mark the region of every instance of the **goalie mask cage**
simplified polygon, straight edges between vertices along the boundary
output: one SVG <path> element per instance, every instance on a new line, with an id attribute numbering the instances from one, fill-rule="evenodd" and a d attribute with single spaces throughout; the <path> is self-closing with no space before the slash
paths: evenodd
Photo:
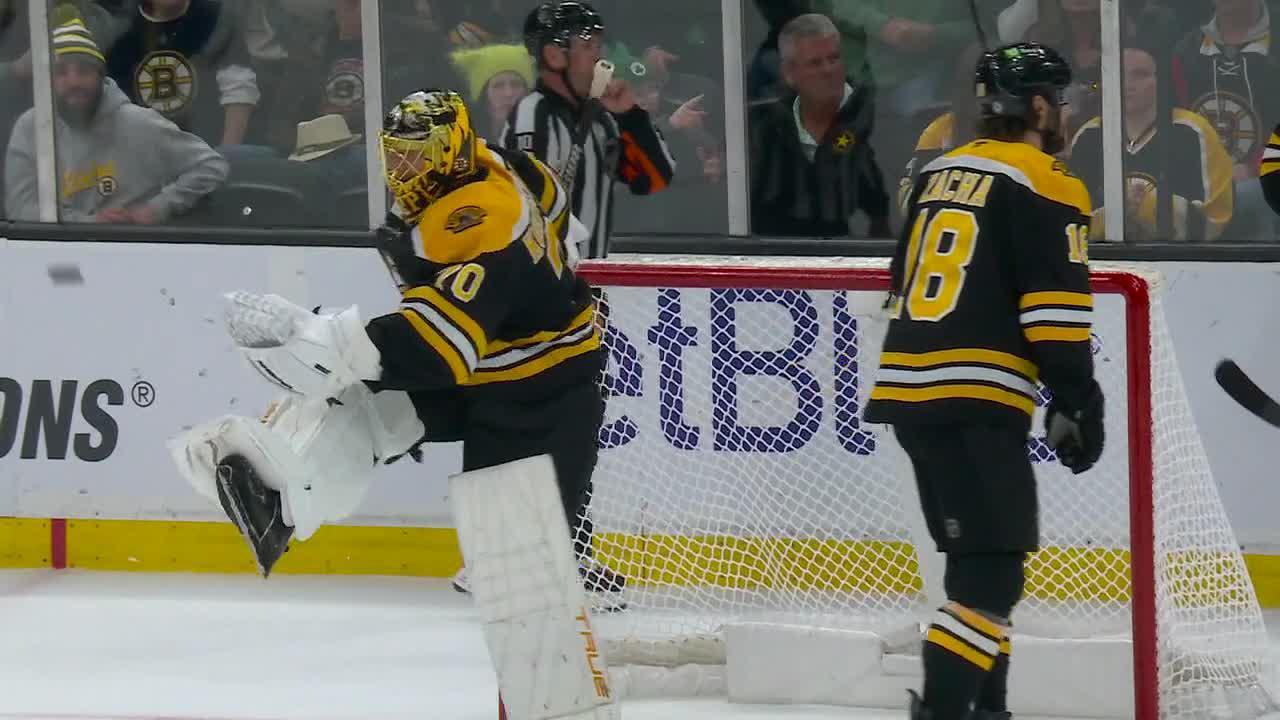
<path id="1" fill-rule="evenodd" d="M 731 699 L 905 707 L 905 687 L 918 688 L 921 625 L 942 602 L 942 562 L 924 528 L 909 463 L 888 429 L 859 419 L 874 380 L 887 319 L 881 308 L 890 281 L 886 262 L 876 259 L 640 257 L 584 263 L 579 272 L 604 292 L 608 404 L 589 511 L 596 559 L 627 576 L 627 611 L 597 614 L 596 625 L 619 696 L 727 693 Z M 1097 376 L 1106 394 L 1106 450 L 1096 468 L 1077 477 L 1060 467 L 1042 440 L 1044 391 L 1027 446 L 1035 462 L 1040 502 L 1041 550 L 1028 559 L 1025 596 L 1015 611 L 1010 699 L 1013 712 L 1090 717 L 1183 718 L 1262 717 L 1274 704 L 1275 668 L 1256 595 L 1221 502 L 1188 403 L 1162 309 L 1158 276 L 1146 270 L 1094 269 L 1094 347 Z M 735 627 L 798 632 L 798 652 L 775 636 L 735 660 Z M 817 658 L 833 687 L 769 687 Z M 854 651 L 868 637 L 876 637 L 874 666 L 852 669 Z M 824 661 L 823 649 L 844 640 L 854 644 Z M 747 674 L 771 660 L 777 664 L 758 678 Z"/>

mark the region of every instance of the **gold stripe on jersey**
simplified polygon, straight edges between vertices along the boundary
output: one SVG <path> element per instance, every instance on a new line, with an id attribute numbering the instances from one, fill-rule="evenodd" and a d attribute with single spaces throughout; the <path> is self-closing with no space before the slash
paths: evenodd
<path id="1" fill-rule="evenodd" d="M 953 168 L 959 168 L 1002 175 L 1051 201 L 1076 208 L 1083 215 L 1091 215 L 1092 208 L 1088 192 L 1081 180 L 1068 172 L 1064 164 L 1027 143 L 1007 142 L 983 138 L 963 145 L 930 163 L 922 170 L 922 174 Z"/>
<path id="2" fill-rule="evenodd" d="M 1038 326 L 1024 328 L 1024 335 L 1029 342 L 1089 342 L 1091 338 L 1091 332 L 1089 327 Z"/>
<path id="3" fill-rule="evenodd" d="M 489 350 L 489 342 L 484 331 L 478 323 L 449 300 L 434 287 L 422 286 L 407 291 L 404 295 L 404 302 L 419 301 L 439 311 L 451 324 L 464 334 L 476 359 L 484 357 Z"/>
<path id="4" fill-rule="evenodd" d="M 960 348 L 920 353 L 892 352 L 883 352 L 881 358 L 881 365 L 909 368 L 929 368 L 946 365 L 963 364 L 989 365 L 1013 371 L 1031 380 L 1038 379 L 1038 370 L 1034 363 L 1024 358 L 1012 354 L 994 350 L 977 348 Z"/>
<path id="5" fill-rule="evenodd" d="M 542 373 L 566 361 L 597 349 L 602 345 L 598 333 L 593 322 L 575 334 L 568 335 L 546 344 L 527 348 L 519 358 L 511 364 L 499 367 L 485 367 L 489 360 L 482 361 L 481 366 L 468 380 L 466 384 L 475 385 L 522 380 Z"/>
<path id="6" fill-rule="evenodd" d="M 984 385 L 960 384 L 946 384 L 924 387 L 904 387 L 877 384 L 871 395 L 872 400 L 920 403 L 951 399 L 962 399 L 981 400 L 1005 405 L 1023 412 L 1030 416 L 1034 414 L 1035 404 L 1033 400 L 1017 392 Z"/>
<path id="7" fill-rule="evenodd" d="M 1092 294 L 1066 291 L 1043 291 L 1022 294 L 1019 303 L 1019 309 L 1023 311 L 1043 306 L 1059 306 L 1085 308 L 1092 309 L 1094 301 Z"/>
<path id="8" fill-rule="evenodd" d="M 1024 294 L 1019 301 L 1020 316 L 1024 337 L 1030 342 L 1089 342 L 1091 337 L 1091 321 L 1093 298 L 1089 293 L 1058 291 L 1042 291 Z"/>
<path id="9" fill-rule="evenodd" d="M 1265 176 L 1280 171 L 1280 127 L 1278 127 L 1272 133 L 1266 146 L 1261 160 L 1260 171 L 1260 176 Z"/>
<path id="10" fill-rule="evenodd" d="M 496 356 L 505 351 L 514 348 L 525 348 L 536 345 L 552 342 L 559 338 L 573 334 L 592 321 L 596 307 L 592 304 L 583 309 L 569 324 L 566 329 L 555 331 L 544 331 L 522 338 L 511 340 L 494 340 L 489 343 L 489 356 Z"/>
<path id="11" fill-rule="evenodd" d="M 423 339 L 442 359 L 448 367 L 456 382 L 462 384 L 468 379 L 470 372 L 464 360 L 458 351 L 440 332 L 434 325 L 428 322 L 420 312 L 410 309 L 403 309 L 399 311 Z"/>

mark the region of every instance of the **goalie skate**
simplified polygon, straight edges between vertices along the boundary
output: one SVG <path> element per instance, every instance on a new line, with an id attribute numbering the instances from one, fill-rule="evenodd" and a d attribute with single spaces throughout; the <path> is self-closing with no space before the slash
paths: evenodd
<path id="1" fill-rule="evenodd" d="M 281 493 L 266 486 L 245 458 L 238 454 L 231 454 L 219 462 L 216 469 L 218 498 L 224 510 L 248 543 L 262 577 L 267 578 L 276 562 L 286 551 L 294 529 L 284 522 Z"/>

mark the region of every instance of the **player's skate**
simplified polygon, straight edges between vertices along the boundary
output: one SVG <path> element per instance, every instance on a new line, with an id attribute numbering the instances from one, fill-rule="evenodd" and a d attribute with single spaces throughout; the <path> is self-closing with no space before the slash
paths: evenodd
<path id="1" fill-rule="evenodd" d="M 975 710 L 971 716 L 971 720 L 1013 720 L 1012 714 L 1007 711 L 996 712 L 987 710 Z"/>
<path id="2" fill-rule="evenodd" d="M 218 498 L 224 510 L 248 543 L 263 577 L 268 577 L 274 565 L 287 550 L 289 541 L 293 534 L 293 528 L 284 522 L 281 494 L 263 483 L 250 463 L 241 454 L 232 454 L 221 460 L 216 467 Z"/>

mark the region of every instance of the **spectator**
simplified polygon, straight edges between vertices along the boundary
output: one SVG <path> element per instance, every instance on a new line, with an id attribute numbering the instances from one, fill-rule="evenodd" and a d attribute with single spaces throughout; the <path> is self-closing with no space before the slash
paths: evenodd
<path id="1" fill-rule="evenodd" d="M 511 112 L 519 101 L 531 90 L 534 83 L 533 62 L 525 46 L 513 44 L 501 44 L 472 49 L 456 49 L 451 55 L 452 61 L 466 80 L 469 91 L 469 106 L 486 111 L 488 123 L 476 122 L 477 131 L 489 138 L 498 138 Z"/>
<path id="2" fill-rule="evenodd" d="M 151 108 L 215 146 L 236 146 L 244 143 L 254 107 L 261 97 L 239 19 L 217 0 L 142 0 L 129 26 L 108 55 L 108 74 L 134 103 Z"/>
<path id="3" fill-rule="evenodd" d="M 1266 120 L 1280 115 L 1280 55 L 1269 52 L 1274 26 L 1270 10 L 1262 0 L 1213 0 L 1215 14 L 1201 27 L 1185 36 L 1176 47 L 1172 58 L 1174 97 L 1179 104 L 1203 116 L 1214 126 L 1232 160 L 1235 185 L 1235 210 L 1232 225 L 1226 232 L 1234 240 L 1249 239 L 1271 241 L 1275 238 L 1274 217 L 1264 198 L 1259 180 L 1259 165 L 1268 135 Z"/>
<path id="4" fill-rule="evenodd" d="M 30 52 L 28 3 L 15 0 L 0 0 L 0 101 L 0 137 L 7 141 L 18 117 L 33 104 L 32 66 Z M 98 4 L 87 0 L 64 0 L 55 4 L 52 0 L 48 2 L 50 27 L 56 27 L 64 19 L 81 18 L 103 48 L 109 48 L 123 28 L 123 23 Z M 0 198 L 4 192 L 4 185 L 0 180 Z M 0 176 L 3 169 L 0 164 Z"/>
<path id="5" fill-rule="evenodd" d="M 1178 44 L 1173 60 L 1175 97 L 1180 105 L 1200 114 L 1213 124 L 1234 162 L 1234 178 L 1239 181 L 1257 177 L 1257 167 L 1268 136 L 1265 119 L 1280 116 L 1280 57 L 1270 52 L 1273 22 L 1266 4 L 1261 0 L 1214 0 L 1216 14 L 1198 31 L 1189 35 Z"/>
<path id="6" fill-rule="evenodd" d="M 312 89 L 323 82 L 325 43 L 332 39 L 337 21 L 333 3 L 310 0 L 252 0 L 244 16 L 245 41 L 260 93 L 260 100 L 253 112 L 247 138 L 251 144 L 267 145 L 283 155 L 293 147 L 295 123 L 316 114 L 318 91 Z"/>
<path id="7" fill-rule="evenodd" d="M 348 126 L 362 132 L 364 128 L 364 103 L 365 93 L 360 0 L 334 0 L 335 19 L 320 66 L 325 69 L 325 76 L 315 103 L 315 115 L 339 114 L 343 117 Z"/>
<path id="8" fill-rule="evenodd" d="M 839 237 L 860 233 L 850 224 L 860 210 L 869 221 L 868 236 L 891 237 L 888 219 L 890 204 L 884 180 L 868 141 L 872 120 L 869 93 L 846 82 L 838 31 L 830 19 L 820 14 L 806 14 L 789 21 L 778 37 L 784 81 L 794 94 L 751 110 L 751 170 L 753 231 L 758 234 Z"/>
<path id="9" fill-rule="evenodd" d="M 229 180 L 223 191 L 214 194 L 206 224 L 250 224 L 256 226 L 364 227 L 368 225 L 365 157 L 361 134 L 353 134 L 342 115 L 330 114 L 297 124 L 294 148 L 287 159 L 272 153 L 247 154 L 231 164 Z"/>
<path id="10" fill-rule="evenodd" d="M 449 60 L 448 53 L 457 48 L 449 36 L 459 40 L 467 33 L 455 34 L 447 24 L 447 9 L 463 4 L 452 0 L 385 0 L 380 4 L 383 9 L 382 36 L 383 58 L 383 98 L 400 98 L 425 87 L 456 87 L 461 81 Z"/>
<path id="11" fill-rule="evenodd" d="M 615 30 L 610 33 L 610 43 L 624 43 L 632 48 L 643 49 L 638 55 L 647 68 L 660 72 L 722 75 L 723 57 L 720 40 L 721 36 L 720 6 L 715 3 L 687 2 L 683 0 L 650 0 L 644 3 L 633 0 L 598 0 L 597 5 Z M 678 23 L 670 20 L 679 17 Z"/>
<path id="12" fill-rule="evenodd" d="M 842 41 L 842 56 L 854 84 L 875 90 L 875 144 L 882 163 L 896 171 L 908 162 L 915 141 L 924 127 L 946 108 L 950 94 L 947 84 L 952 75 L 953 63 L 963 49 L 978 40 L 969 0 L 811 0 L 813 11 L 828 15 L 840 30 Z M 979 9 L 986 28 L 995 28 L 995 13 L 1008 2 L 980 2 Z"/>
<path id="13" fill-rule="evenodd" d="M 1126 203 L 1130 240 L 1137 242 L 1173 241 L 1212 241 L 1218 239 L 1234 213 L 1231 162 L 1212 126 L 1202 116 L 1182 108 L 1174 108 L 1169 129 L 1172 135 L 1158 144 L 1157 66 L 1153 52 L 1139 47 L 1128 47 L 1124 59 L 1124 116 Z M 1087 186 L 1097 208 L 1091 229 L 1093 240 L 1102 238 L 1105 196 L 1103 186 L 1101 117 L 1095 117 L 1080 128 L 1072 142 L 1072 166 Z M 1172 237 L 1160 237 L 1156 214 L 1159 192 L 1170 191 L 1173 218 Z M 1168 189 L 1156 186 L 1161 164 L 1167 163 Z M 1178 151 L 1161 153 L 1161 145 Z"/>
<path id="14" fill-rule="evenodd" d="M 226 161 L 197 137 L 182 130 L 152 110 L 132 105 L 111 79 L 105 77 L 105 58 L 84 23 L 77 18 L 56 27 L 51 39 L 54 58 L 52 73 L 56 115 L 55 129 L 61 221 L 159 224 L 183 213 L 223 183 L 229 171 Z M 39 221 L 34 109 L 20 116 L 8 146 L 5 165 L 7 214 L 12 220 Z"/>
<path id="15" fill-rule="evenodd" d="M 674 85 L 673 74 L 665 69 L 654 68 L 632 55 L 624 44 L 616 43 L 609 59 L 615 65 L 615 76 L 630 84 L 635 92 L 637 105 L 648 112 L 665 138 L 678 166 L 696 168 L 701 171 L 682 174 L 681 178 L 673 178 L 674 184 L 691 183 L 717 183 L 723 178 L 723 159 L 720 139 L 710 130 L 709 111 L 703 108 L 711 106 L 714 101 L 706 97 L 716 90 L 711 80 L 697 76 L 680 74 L 674 78 L 684 86 L 690 97 L 681 103 L 667 95 Z M 695 87 L 699 88 L 699 92 L 688 90 Z"/>

